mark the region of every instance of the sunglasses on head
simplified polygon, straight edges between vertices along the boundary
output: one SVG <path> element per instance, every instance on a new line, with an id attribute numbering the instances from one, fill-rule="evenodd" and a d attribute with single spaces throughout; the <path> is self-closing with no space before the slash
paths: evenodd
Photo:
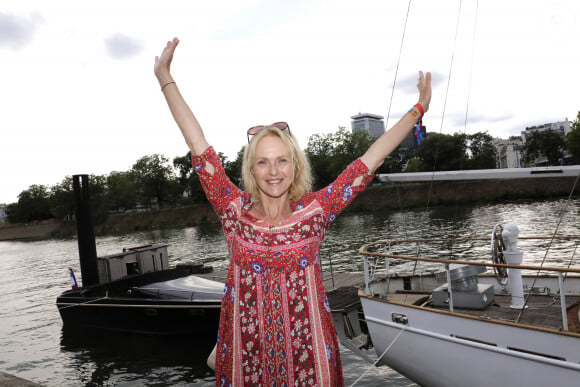
<path id="1" fill-rule="evenodd" d="M 290 129 L 288 123 L 284 122 L 276 122 L 270 125 L 260 125 L 254 126 L 248 129 L 247 132 L 248 144 L 250 141 L 250 136 L 252 136 L 258 133 L 268 126 L 274 126 L 283 131 L 287 130 L 289 134 L 291 134 Z"/>

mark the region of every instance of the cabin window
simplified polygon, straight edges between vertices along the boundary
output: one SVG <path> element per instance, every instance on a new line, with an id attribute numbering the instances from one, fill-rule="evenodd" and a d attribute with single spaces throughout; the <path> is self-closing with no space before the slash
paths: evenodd
<path id="1" fill-rule="evenodd" d="M 127 261 L 126 266 L 127 275 L 131 275 L 140 274 L 139 266 L 137 262 L 128 262 Z"/>

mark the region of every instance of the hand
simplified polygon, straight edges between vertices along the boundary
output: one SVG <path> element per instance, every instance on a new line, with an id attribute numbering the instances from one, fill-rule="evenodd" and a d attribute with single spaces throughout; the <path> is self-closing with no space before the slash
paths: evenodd
<path id="1" fill-rule="evenodd" d="M 431 83 L 431 75 L 430 71 L 425 74 L 421 71 L 419 71 L 419 78 L 417 86 L 420 94 L 418 103 L 422 106 L 425 112 L 427 112 L 430 104 L 432 92 Z"/>
<path id="2" fill-rule="evenodd" d="M 160 56 L 155 56 L 154 72 L 160 83 L 161 84 L 170 81 L 170 68 L 174 53 L 177 46 L 179 42 L 179 38 L 175 38 L 171 41 L 168 41 L 166 46 L 163 50 Z"/>

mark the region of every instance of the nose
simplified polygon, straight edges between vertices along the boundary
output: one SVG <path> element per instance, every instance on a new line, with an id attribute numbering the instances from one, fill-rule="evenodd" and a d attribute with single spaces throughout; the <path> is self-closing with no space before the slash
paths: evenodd
<path id="1" fill-rule="evenodd" d="M 269 171 L 270 175 L 276 175 L 278 172 L 278 168 L 277 163 L 270 163 L 269 167 Z"/>

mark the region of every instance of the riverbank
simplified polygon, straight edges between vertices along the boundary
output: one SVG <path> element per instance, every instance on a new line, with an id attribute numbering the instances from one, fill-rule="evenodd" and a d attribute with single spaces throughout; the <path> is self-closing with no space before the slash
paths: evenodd
<path id="1" fill-rule="evenodd" d="M 418 183 L 400 183 L 369 187 L 357 197 L 348 209 L 349 212 L 369 212 L 456 205 L 469 205 L 489 203 L 500 203 L 518 200 L 538 200 L 555 199 L 569 196 L 575 181 L 573 177 L 466 181 L 441 181 Z M 218 218 L 210 205 L 206 204 L 146 212 L 138 212 L 126 214 L 111 214 L 103 224 L 95 226 L 95 234 L 99 236 L 124 234 L 139 231 L 189 227 L 219 222 Z M 72 222 L 45 222 L 23 225 L 0 225 L 0 240 L 40 240 L 54 238 L 68 238 L 76 236 L 76 225 Z M 580 187 L 576 187 L 573 196 L 580 196 Z"/>

